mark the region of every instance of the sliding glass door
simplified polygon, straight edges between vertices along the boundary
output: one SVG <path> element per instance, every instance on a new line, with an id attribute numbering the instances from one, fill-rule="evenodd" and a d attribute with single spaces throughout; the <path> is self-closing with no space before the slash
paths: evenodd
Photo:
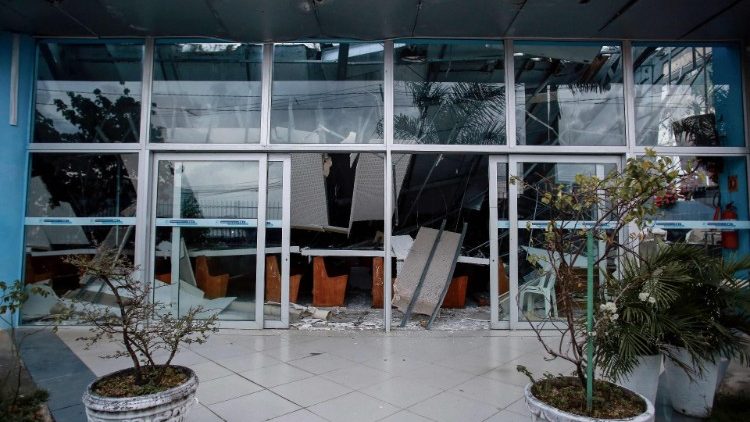
<path id="1" fill-rule="evenodd" d="M 222 327 L 263 328 L 264 313 L 274 327 L 286 326 L 288 321 L 288 295 L 282 295 L 272 304 L 264 306 L 267 277 L 266 262 L 274 260 L 277 274 L 278 290 L 288 290 L 288 235 L 284 237 L 284 171 L 289 161 L 282 158 L 271 161 L 263 154 L 160 154 L 154 161 L 152 253 L 151 269 L 154 300 L 165 303 L 180 314 L 184 314 L 194 307 L 202 307 L 198 317 L 218 316 Z M 267 199 L 270 194 L 274 197 L 272 203 Z"/>

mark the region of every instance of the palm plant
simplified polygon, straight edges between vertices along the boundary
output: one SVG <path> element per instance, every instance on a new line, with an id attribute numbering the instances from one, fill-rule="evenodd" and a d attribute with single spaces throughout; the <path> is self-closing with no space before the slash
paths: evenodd
<path id="1" fill-rule="evenodd" d="M 598 368 L 609 378 L 618 379 L 630 373 L 638 363 L 639 356 L 662 354 L 687 371 L 692 369 L 673 355 L 673 346 L 685 348 L 695 363 L 705 360 L 713 362 L 717 356 L 731 356 L 747 362 L 747 334 L 750 330 L 750 295 L 745 287 L 746 280 L 737 276 L 750 268 L 750 256 L 726 258 L 712 255 L 703 248 L 683 243 L 677 243 L 670 245 L 662 244 L 654 254 L 622 260 L 620 275 L 607 275 L 602 293 L 609 301 L 616 304 L 617 319 L 598 318 L 596 342 Z"/>

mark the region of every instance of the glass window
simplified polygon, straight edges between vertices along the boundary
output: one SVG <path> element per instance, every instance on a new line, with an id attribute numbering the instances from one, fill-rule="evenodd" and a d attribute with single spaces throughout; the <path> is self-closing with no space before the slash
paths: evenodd
<path id="1" fill-rule="evenodd" d="M 750 250 L 750 234 L 747 230 L 749 218 L 746 157 L 718 156 L 674 156 L 670 158 L 684 170 L 691 166 L 696 171 L 695 175 L 682 183 L 676 190 L 654 199 L 654 203 L 658 208 L 658 213 L 654 217 L 654 228 L 647 231 L 646 241 L 641 242 L 641 249 L 654 244 L 647 241 L 659 238 L 668 242 L 685 242 L 702 246 L 718 254 Z"/>
<path id="2" fill-rule="evenodd" d="M 36 153 L 31 155 L 31 173 L 28 186 L 26 217 L 135 217 L 138 168 L 138 154 L 103 154 L 81 153 L 70 154 Z"/>
<path id="3" fill-rule="evenodd" d="M 625 145 L 624 95 L 621 47 L 616 43 L 569 43 L 516 42 L 514 56 L 516 80 L 516 108 L 517 144 L 525 145 Z"/>
<path id="4" fill-rule="evenodd" d="M 39 225 L 27 225 L 25 229 L 25 253 L 24 280 L 29 297 L 22 307 L 21 316 L 24 323 L 43 323 L 51 321 L 56 315 L 64 313 L 66 307 L 72 308 L 73 314 L 65 323 L 76 324 L 76 313 L 85 311 L 86 306 L 91 305 L 110 307 L 116 306 L 112 292 L 101 280 L 88 276 L 81 276 L 78 269 L 66 262 L 68 256 L 84 256 L 95 257 L 104 250 L 116 250 L 118 254 L 125 257 L 132 263 L 134 257 L 135 225 L 108 226 L 104 225 L 63 225 L 56 222 L 43 222 Z M 40 294 L 38 290 L 45 292 Z"/>
<path id="5" fill-rule="evenodd" d="M 180 43 L 176 44 L 157 44 L 155 48 L 153 90 L 152 95 L 151 142 L 210 143 L 259 143 L 260 136 L 261 78 L 262 45 L 231 43 Z"/>
<path id="6" fill-rule="evenodd" d="M 411 291 L 414 285 L 407 281 L 400 285 L 398 277 L 412 280 L 420 275 L 408 261 L 413 246 L 420 239 L 428 238 L 431 230 L 438 231 L 444 222 L 446 232 L 461 233 L 465 224 L 466 232 L 462 242 L 458 247 L 459 255 L 442 308 L 459 308 L 453 314 L 463 324 L 472 324 L 478 328 L 485 327 L 490 317 L 490 297 L 499 293 L 490 291 L 490 234 L 489 156 L 481 154 L 393 154 L 394 206 L 391 245 L 396 264 L 395 291 Z M 445 279 L 426 281 L 421 291 L 438 291 L 448 280 L 453 251 L 449 243 L 443 242 L 435 251 L 434 259 L 440 259 L 445 271 Z M 403 297 L 395 303 L 399 309 L 393 311 L 395 322 L 400 322 L 409 300 Z M 507 259 L 507 229 L 500 232 L 500 259 Z M 435 321 L 441 327 L 446 328 L 459 321 L 441 318 Z M 409 326 L 418 324 L 419 319 L 425 320 L 430 317 L 413 315 Z M 508 310 L 507 303 L 500 304 L 504 314 Z M 501 218 L 508 218 L 503 210 L 498 209 Z M 414 262 L 419 266 L 419 257 Z"/>
<path id="7" fill-rule="evenodd" d="M 156 227 L 154 243 L 154 300 L 169 304 L 183 314 L 194 306 L 201 306 L 207 310 L 200 314 L 200 318 L 215 314 L 220 320 L 255 320 L 257 241 L 257 224 L 259 165 L 258 161 L 160 161 L 158 168 L 158 178 L 156 212 Z"/>
<path id="8" fill-rule="evenodd" d="M 35 91 L 35 117 L 33 142 L 93 143 L 139 142 L 143 45 L 134 43 L 71 43 L 41 42 L 38 47 L 37 76 Z"/>
<path id="9" fill-rule="evenodd" d="M 396 143 L 437 144 L 483 144 L 502 145 L 506 144 L 505 118 L 504 51 L 502 42 L 464 42 L 447 43 L 443 42 L 423 43 L 396 43 L 394 53 L 394 139 Z"/>
<path id="10" fill-rule="evenodd" d="M 383 142 L 383 82 L 384 76 L 383 45 L 379 43 L 293 43 L 274 45 L 274 56 L 271 123 L 271 142 L 291 144 L 362 144 Z"/>
<path id="11" fill-rule="evenodd" d="M 742 97 L 741 59 L 739 50 L 732 45 L 680 46 L 636 45 L 633 49 L 634 67 L 636 134 L 638 145 L 653 146 L 744 146 Z"/>

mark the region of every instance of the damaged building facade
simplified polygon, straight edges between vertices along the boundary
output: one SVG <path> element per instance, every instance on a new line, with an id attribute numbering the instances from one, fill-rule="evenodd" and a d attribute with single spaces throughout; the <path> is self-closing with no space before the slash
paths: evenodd
<path id="1" fill-rule="evenodd" d="M 81 10 L 80 3 L 12 2 L 9 11 L 25 18 L 1 20 L 0 55 L 2 197 L 2 279 L 20 279 L 49 293 L 32 296 L 20 315 L 22 324 L 44 324 L 63 306 L 83 301 L 109 306 L 109 295 L 101 282 L 82 278 L 62 259 L 70 254 L 96 256 L 107 248 L 132 259 L 157 299 L 182 312 L 195 304 L 218 316 L 224 328 L 371 328 L 420 327 L 514 329 L 539 315 L 556 315 L 555 280 L 534 258 L 547 253 L 538 243 L 550 216 L 533 190 L 511 180 L 572 185 L 577 174 L 603 176 L 652 148 L 686 167 L 691 163 L 704 175 L 670 194 L 652 228 L 665 240 L 700 244 L 718 254 L 750 251 L 745 47 L 741 24 L 732 30 L 730 2 L 661 27 L 634 25 L 650 13 L 668 16 L 669 8 L 644 6 L 563 4 L 547 9 L 508 2 L 428 2 L 397 6 L 363 2 L 390 17 L 366 16 L 336 2 L 310 2 L 309 9 L 276 7 L 263 19 L 256 10 L 244 10 L 256 32 L 236 21 L 230 8 L 203 13 L 198 1 L 185 3 L 186 22 L 166 14 L 167 6 L 148 8 L 144 2 L 110 2 L 107 10 Z M 544 28 L 559 12 L 567 23 Z M 455 15 L 462 20 L 453 26 L 439 25 Z M 747 2 L 733 2 L 744 13 L 750 11 Z"/>

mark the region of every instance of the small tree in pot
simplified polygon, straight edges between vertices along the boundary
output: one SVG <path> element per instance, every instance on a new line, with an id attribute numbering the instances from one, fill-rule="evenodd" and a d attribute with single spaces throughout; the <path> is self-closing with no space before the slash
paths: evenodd
<path id="1" fill-rule="evenodd" d="M 90 335 L 78 339 L 86 342 L 88 347 L 100 341 L 118 341 L 122 348 L 111 354 L 101 357 L 108 358 L 128 357 L 132 362 L 131 368 L 109 374 L 91 383 L 84 394 L 83 399 L 89 420 L 181 420 L 194 401 L 198 380 L 194 372 L 187 368 L 170 364 L 181 346 L 193 343 L 203 344 L 211 332 L 216 331 L 216 315 L 201 320 L 196 317 L 206 311 L 200 307 L 190 308 L 184 315 L 176 316 L 174 311 L 168 304 L 152 301 L 150 283 L 142 283 L 133 276 L 137 269 L 116 251 L 102 251 L 93 259 L 77 256 L 67 258 L 67 262 L 77 267 L 82 275 L 100 281 L 111 291 L 114 307 L 85 303 L 75 312 L 81 323 L 92 326 Z"/>
<path id="2" fill-rule="evenodd" d="M 596 310 L 592 330 L 587 327 L 580 286 L 585 284 L 585 278 L 574 268 L 580 259 L 593 259 L 593 267 L 597 269 L 600 285 L 607 276 L 616 273 L 617 262 L 626 259 L 641 259 L 635 247 L 640 232 L 647 226 L 649 218 L 659 212 L 652 199 L 676 190 L 682 180 L 693 176 L 692 171 L 683 171 L 667 157 L 658 157 L 649 149 L 645 157 L 628 159 L 622 171 L 613 171 L 602 177 L 578 174 L 573 184 L 559 184 L 555 180 L 543 179 L 529 184 L 514 178 L 513 183 L 520 183 L 524 192 L 531 192 L 546 208 L 547 226 L 542 235 L 531 240 L 547 253 L 541 255 L 530 255 L 527 259 L 534 264 L 540 264 L 555 281 L 554 303 L 544 309 L 558 309 L 557 316 L 550 313 L 538 318 L 531 312 L 524 314 L 550 358 L 567 360 L 574 368 L 574 377 L 552 377 L 529 384 L 526 389 L 526 400 L 533 414 L 542 420 L 577 420 L 633 418 L 644 421 L 653 419 L 653 405 L 643 397 L 610 383 L 592 379 L 594 390 L 593 408 L 589 409 L 586 401 L 587 367 L 595 364 L 597 357 L 594 339 L 599 329 L 618 319 L 617 298 L 608 295 L 606 289 L 597 288 L 593 299 Z M 554 342 L 542 335 L 542 329 L 552 327 L 559 331 L 561 339 Z M 588 257 L 586 237 L 590 233 L 596 241 L 598 250 Z M 588 344 L 594 349 L 593 362 L 588 359 Z M 518 292 L 523 293 L 525 287 L 521 286 Z"/>

